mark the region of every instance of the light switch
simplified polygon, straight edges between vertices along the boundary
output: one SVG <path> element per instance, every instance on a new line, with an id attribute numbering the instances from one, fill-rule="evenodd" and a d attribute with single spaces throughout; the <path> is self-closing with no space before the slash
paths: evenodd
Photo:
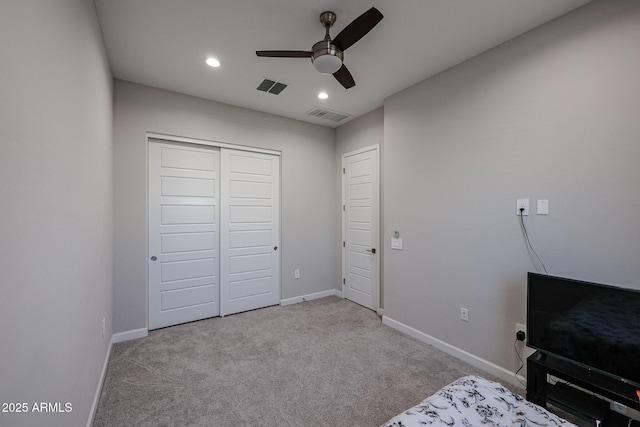
<path id="1" fill-rule="evenodd" d="M 549 213 L 549 200 L 538 200 L 537 203 L 537 214 L 542 215 L 548 215 Z"/>
<path id="2" fill-rule="evenodd" d="M 391 238 L 391 249 L 399 250 L 403 250 L 403 239 L 401 238 Z"/>

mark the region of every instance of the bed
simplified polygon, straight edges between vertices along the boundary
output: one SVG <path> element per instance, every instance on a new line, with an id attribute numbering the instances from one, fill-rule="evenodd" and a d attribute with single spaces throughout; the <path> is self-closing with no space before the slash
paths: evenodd
<path id="1" fill-rule="evenodd" d="M 556 427 L 574 427 L 576 426 L 559 417 L 513 393 L 498 383 L 487 380 L 478 376 L 467 376 L 457 380 L 441 389 L 417 405 L 396 416 L 380 427 L 467 426 L 485 426 L 504 427 L 508 426 L 527 427 L 541 427 L 545 426 Z"/>

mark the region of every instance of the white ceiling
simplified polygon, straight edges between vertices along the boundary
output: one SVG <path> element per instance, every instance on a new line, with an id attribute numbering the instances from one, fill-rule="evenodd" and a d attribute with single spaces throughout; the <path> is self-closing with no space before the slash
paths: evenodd
<path id="1" fill-rule="evenodd" d="M 339 124 L 305 114 L 316 105 L 357 117 L 382 106 L 385 98 L 446 69 L 589 2 L 582 0 L 275 0 L 95 0 L 98 14 L 112 71 L 116 78 L 229 104 L 332 127 Z M 327 9 L 337 14 L 337 20 L 330 32 L 333 38 L 350 22 L 372 6 L 380 10 L 385 17 L 372 31 L 345 52 L 344 62 L 356 80 L 356 86 L 346 91 L 332 76 L 319 74 L 308 59 L 258 58 L 255 50 L 311 50 L 312 45 L 323 38 L 325 32 L 317 18 Z M 278 96 L 255 90 L 263 76 L 290 85 Z M 209 55 L 219 57 L 223 66 L 214 70 L 203 63 Z M 317 95 L 322 90 L 329 94 L 328 100 L 318 100 Z"/>

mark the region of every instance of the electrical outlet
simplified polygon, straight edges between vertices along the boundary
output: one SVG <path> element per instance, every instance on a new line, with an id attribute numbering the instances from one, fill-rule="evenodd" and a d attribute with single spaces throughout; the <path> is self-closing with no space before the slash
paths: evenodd
<path id="1" fill-rule="evenodd" d="M 300 271 L 299 269 L 295 269 L 294 272 L 294 278 L 296 279 L 300 279 L 301 276 Z"/>
<path id="2" fill-rule="evenodd" d="M 525 325 L 517 323 L 515 325 L 516 340 L 518 338 L 517 336 L 518 332 L 523 332 L 525 335 L 525 339 L 518 341 L 525 342 L 526 338 L 526 325 Z"/>
<path id="3" fill-rule="evenodd" d="M 529 199 L 517 199 L 516 215 L 521 215 L 521 208 L 522 210 L 522 215 L 527 216 L 529 215 Z"/>
<path id="4" fill-rule="evenodd" d="M 467 322 L 469 321 L 468 309 L 464 308 L 461 308 L 460 311 L 460 319 Z"/>

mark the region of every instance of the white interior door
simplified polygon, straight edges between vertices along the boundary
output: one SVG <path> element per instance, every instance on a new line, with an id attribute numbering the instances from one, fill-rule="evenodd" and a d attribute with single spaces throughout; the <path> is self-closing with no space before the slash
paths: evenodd
<path id="1" fill-rule="evenodd" d="M 343 295 L 350 300 L 373 310 L 379 310 L 380 277 L 379 218 L 379 164 L 378 147 L 375 146 L 343 155 Z"/>
<path id="2" fill-rule="evenodd" d="M 232 150 L 221 148 L 221 214 L 220 218 L 221 230 L 220 274 L 221 280 L 221 316 L 280 303 L 280 202 L 279 198 L 280 186 L 280 157 L 275 155 Z"/>
<path id="3" fill-rule="evenodd" d="M 219 151 L 214 148 L 200 148 L 189 145 L 158 142 L 149 142 L 149 258 L 149 330 L 219 315 L 219 282 L 218 225 Z"/>

